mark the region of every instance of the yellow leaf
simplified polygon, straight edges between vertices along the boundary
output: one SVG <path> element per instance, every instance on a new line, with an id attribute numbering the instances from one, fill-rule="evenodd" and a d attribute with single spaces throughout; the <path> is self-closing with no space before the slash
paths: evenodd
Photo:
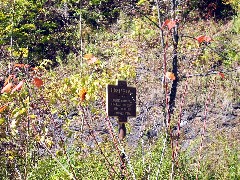
<path id="1" fill-rule="evenodd" d="M 35 139 L 37 142 L 40 142 L 41 138 L 38 134 L 37 136 L 36 134 Z"/>
<path id="2" fill-rule="evenodd" d="M 84 57 L 85 59 L 89 60 L 94 57 L 93 54 L 89 53 L 90 54 L 85 54 Z"/>
<path id="3" fill-rule="evenodd" d="M 98 60 L 97 57 L 96 58 L 93 54 L 89 53 L 90 54 L 85 54 L 84 56 L 84 60 L 85 58 L 88 62 L 86 63 L 91 64 L 92 64 L 96 62 Z"/>
<path id="4" fill-rule="evenodd" d="M 14 159 L 14 156 L 8 156 L 9 159 L 12 160 Z"/>
<path id="5" fill-rule="evenodd" d="M 63 152 L 59 150 L 57 150 L 56 153 L 57 156 L 62 156 L 63 154 Z"/>
<path id="6" fill-rule="evenodd" d="M 87 92 L 87 89 L 86 88 L 82 88 L 79 94 L 80 98 L 80 101 L 83 102 L 85 100 Z"/>
<path id="7" fill-rule="evenodd" d="M 32 114 L 28 116 L 30 117 L 28 118 L 35 119 L 37 116 L 33 114 Z"/>
<path id="8" fill-rule="evenodd" d="M 48 148 L 49 148 L 53 145 L 53 141 L 49 138 L 45 140 L 45 142 Z"/>
<path id="9" fill-rule="evenodd" d="M 167 72 L 166 75 L 166 77 L 170 80 L 175 80 L 176 79 L 175 75 L 171 72 Z"/>
<path id="10" fill-rule="evenodd" d="M 5 119 L 4 118 L 0 118 L 0 127 L 5 121 Z"/>

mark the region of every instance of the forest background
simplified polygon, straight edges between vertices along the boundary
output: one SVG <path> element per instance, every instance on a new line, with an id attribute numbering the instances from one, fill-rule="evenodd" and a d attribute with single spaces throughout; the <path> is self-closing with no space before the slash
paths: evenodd
<path id="1" fill-rule="evenodd" d="M 240 4 L 239 0 L 188 0 L 184 1 L 138 0 L 19 0 L 1 0 L 0 5 L 0 124 L 0 179 L 202 179 L 240 179 L 240 151 L 239 147 L 240 133 L 239 65 L 240 51 Z M 106 113 L 106 94 L 105 89 L 107 84 L 115 84 L 117 79 L 127 80 L 128 85 L 137 87 L 137 117 L 128 119 L 126 137 L 122 142 L 118 137 L 118 124 L 116 118 L 108 117 Z"/>

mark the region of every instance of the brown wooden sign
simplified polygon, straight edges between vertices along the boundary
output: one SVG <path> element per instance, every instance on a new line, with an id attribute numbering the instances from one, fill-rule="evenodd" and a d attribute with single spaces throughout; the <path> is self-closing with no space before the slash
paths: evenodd
<path id="1" fill-rule="evenodd" d="M 125 81 L 119 81 L 118 79 L 117 85 L 107 85 L 107 112 L 108 116 L 115 116 L 119 118 L 119 122 L 127 122 L 127 117 L 135 117 L 136 115 L 136 88 L 132 87 L 127 87 L 127 82 Z"/>

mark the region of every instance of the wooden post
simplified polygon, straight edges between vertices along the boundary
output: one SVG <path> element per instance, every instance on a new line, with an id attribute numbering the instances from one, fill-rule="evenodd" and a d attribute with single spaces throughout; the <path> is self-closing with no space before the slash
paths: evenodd
<path id="1" fill-rule="evenodd" d="M 119 137 L 120 141 L 124 141 L 123 140 L 126 136 L 126 130 L 125 123 L 123 123 L 119 122 Z"/>
<path id="2" fill-rule="evenodd" d="M 136 116 L 136 88 L 132 87 L 128 87 L 126 81 L 121 81 L 117 80 L 117 85 L 107 85 L 106 91 L 107 93 L 107 104 L 106 102 L 107 108 L 106 106 L 108 116 L 113 116 L 118 117 L 119 131 L 119 137 L 120 141 L 123 141 L 126 136 L 126 128 L 125 123 L 127 123 L 127 117 L 131 116 L 134 117 Z M 120 155 L 121 161 L 120 165 L 121 179 L 125 178 L 123 171 L 125 167 L 126 161 L 125 157 L 127 156 L 123 153 Z"/>
<path id="3" fill-rule="evenodd" d="M 121 162 L 120 163 L 120 169 L 121 179 L 123 180 L 125 178 L 124 173 L 124 171 L 123 173 L 126 164 L 126 160 L 125 157 L 126 157 L 124 152 L 123 151 L 120 155 Z M 123 141 L 126 136 L 126 130 L 125 123 L 123 122 L 118 122 L 119 126 L 119 137 L 120 141 Z"/>

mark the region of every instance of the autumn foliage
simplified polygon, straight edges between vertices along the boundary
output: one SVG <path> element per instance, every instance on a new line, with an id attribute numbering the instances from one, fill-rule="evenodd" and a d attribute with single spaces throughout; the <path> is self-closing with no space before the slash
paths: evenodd
<path id="1" fill-rule="evenodd" d="M 4 105 L 0 107 L 0 113 L 4 111 L 7 107 L 7 105 Z"/>
<path id="2" fill-rule="evenodd" d="M 174 27 L 176 26 L 177 21 L 175 20 L 171 20 L 167 19 L 167 21 L 166 19 L 162 25 L 161 29 L 163 29 L 166 25 L 168 28 L 168 30 L 170 30 Z"/>
<path id="3" fill-rule="evenodd" d="M 19 81 L 16 77 L 17 74 L 10 74 L 6 79 L 3 87 L 1 91 L 1 93 L 13 93 L 21 90 L 24 84 L 25 83 L 29 80 L 27 79 L 23 79 Z M 43 81 L 40 78 L 36 77 L 31 77 L 33 78 L 32 83 L 34 85 L 38 88 L 39 88 L 43 85 Z M 13 68 L 27 68 L 27 70 L 30 66 L 31 65 L 23 64 L 14 64 Z M 37 72 L 38 69 L 36 67 L 32 67 L 34 68 L 31 68 L 31 71 L 36 72 Z M 35 73 L 32 74 L 33 76 Z M 32 73 L 30 71 L 30 74 Z M 25 71 L 24 69 L 23 71 Z"/>
<path id="4" fill-rule="evenodd" d="M 82 88 L 79 93 L 80 101 L 83 102 L 85 100 L 87 92 L 87 89 L 86 88 Z"/>
<path id="5" fill-rule="evenodd" d="M 33 78 L 33 81 L 32 81 L 35 86 L 39 88 L 43 85 L 43 81 L 39 78 L 35 77 L 37 78 Z"/>
<path id="6" fill-rule="evenodd" d="M 210 43 L 208 42 L 213 41 L 211 37 L 203 35 L 199 35 L 201 36 L 196 37 L 196 40 L 201 44 L 203 42 Z"/>
<path id="7" fill-rule="evenodd" d="M 175 75 L 173 74 L 175 73 L 170 72 L 166 72 L 166 76 L 169 80 L 173 80 L 172 81 L 176 79 Z"/>
<path id="8" fill-rule="evenodd" d="M 233 161 L 226 161 L 217 171 L 205 170 L 205 166 L 212 170 L 217 160 L 211 164 L 212 157 L 207 159 L 209 149 L 218 147 L 208 147 L 208 141 L 213 144 L 225 134 L 220 131 L 220 136 L 216 138 L 207 134 L 215 128 L 232 128 L 230 121 L 225 121 L 222 117 L 235 119 L 236 114 L 229 116 L 233 99 L 237 99 L 237 75 L 230 76 L 224 65 L 234 72 L 232 62 L 236 63 L 238 48 L 230 48 L 225 52 L 225 32 L 216 32 L 219 27 L 211 28 L 211 21 L 200 21 L 192 11 L 194 17 L 185 16 L 190 12 L 182 1 L 155 1 L 139 0 L 140 8 L 135 1 L 101 0 L 77 1 L 29 1 L 25 0 L 15 1 L 2 1 L 3 13 L 0 12 L 0 20 L 3 20 L 0 44 L 5 43 L 0 48 L 0 53 L 8 56 L 4 69 L 0 71 L 1 84 L 0 93 L 0 177 L 7 179 L 115 179 L 123 178 L 128 179 L 197 179 L 194 175 L 199 174 L 199 179 L 203 178 L 208 179 L 222 177 L 214 175 L 224 174 L 223 178 L 230 179 L 227 173 L 234 169 Z M 126 139 L 118 139 L 118 118 L 109 118 L 106 114 L 106 85 L 115 83 L 116 79 L 128 81 L 128 86 L 137 86 L 137 117 L 129 118 L 126 124 Z M 121 112 L 131 108 L 131 104 L 126 104 L 116 99 L 116 107 L 119 103 L 129 106 L 122 108 Z M 199 136 L 205 137 L 201 128 L 206 132 L 207 140 L 199 142 Z M 212 114 L 218 118 L 209 129 Z M 169 5 L 175 2 L 182 4 L 175 9 Z M 216 11 L 218 6 L 212 5 L 208 7 Z M 230 157 L 232 153 L 226 145 L 226 151 Z M 108 18 L 117 21 L 109 23 Z M 124 7 L 120 12 L 119 6 Z M 205 177 L 206 172 L 211 175 Z"/>

